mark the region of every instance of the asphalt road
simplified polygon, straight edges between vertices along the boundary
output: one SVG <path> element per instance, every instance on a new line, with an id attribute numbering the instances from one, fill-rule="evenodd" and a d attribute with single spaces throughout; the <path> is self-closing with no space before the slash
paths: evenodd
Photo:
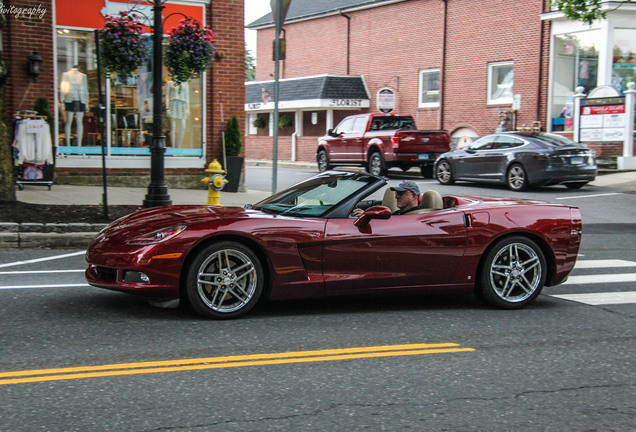
<path id="1" fill-rule="evenodd" d="M 161 309 L 128 295 L 87 287 L 83 278 L 83 250 L 0 249 L 0 431 L 331 431 L 335 430 L 562 431 L 636 431 L 636 247 L 635 195 L 626 189 L 589 187 L 574 192 L 563 188 L 529 192 L 526 196 L 580 205 L 584 215 L 584 236 L 577 267 L 565 285 L 547 289 L 531 307 L 518 311 L 491 310 L 471 296 L 339 299 L 283 302 L 262 304 L 245 318 L 233 321 L 209 321 L 182 309 Z M 453 186 L 467 194 L 511 196 L 505 189 Z M 421 188 L 430 183 L 419 178 Z"/>

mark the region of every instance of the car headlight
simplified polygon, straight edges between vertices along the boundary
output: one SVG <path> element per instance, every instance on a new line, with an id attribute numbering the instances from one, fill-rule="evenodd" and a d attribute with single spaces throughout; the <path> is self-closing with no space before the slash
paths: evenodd
<path id="1" fill-rule="evenodd" d="M 175 237 L 187 228 L 185 225 L 172 226 L 174 227 L 165 228 L 140 236 L 128 242 L 128 244 L 133 245 L 148 245 L 155 244 L 166 241 Z"/>

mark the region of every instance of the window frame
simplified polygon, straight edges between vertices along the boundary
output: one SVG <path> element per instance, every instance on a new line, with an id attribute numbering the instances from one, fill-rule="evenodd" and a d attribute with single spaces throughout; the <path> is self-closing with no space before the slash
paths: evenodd
<path id="1" fill-rule="evenodd" d="M 441 72 L 440 68 L 432 68 L 430 69 L 423 69 L 419 70 L 418 77 L 418 108 L 436 108 L 440 106 L 440 95 L 441 91 L 440 87 L 441 79 Z M 426 93 L 437 92 L 437 102 L 423 102 L 423 94 L 425 90 L 423 85 L 424 83 L 423 77 L 428 74 L 437 73 L 438 81 L 438 89 L 427 89 Z"/>
<path id="2" fill-rule="evenodd" d="M 510 105 L 513 103 L 514 85 L 514 61 L 504 61 L 498 62 L 488 63 L 487 93 L 487 105 Z M 503 83 L 498 83 L 494 87 L 494 72 L 497 68 L 504 67 L 512 66 L 513 80 L 512 78 L 510 97 L 504 97 L 494 98 L 494 94 L 496 91 L 498 86 Z"/>

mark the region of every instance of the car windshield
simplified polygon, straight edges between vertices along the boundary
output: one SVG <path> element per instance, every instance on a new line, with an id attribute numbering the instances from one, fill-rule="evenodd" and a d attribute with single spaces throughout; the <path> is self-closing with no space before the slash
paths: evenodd
<path id="1" fill-rule="evenodd" d="M 299 217 L 320 217 L 351 196 L 366 188 L 371 184 L 381 180 L 369 175 L 353 173 L 345 174 L 324 173 L 323 175 L 318 175 L 274 195 L 256 204 L 252 208 L 269 213 Z"/>

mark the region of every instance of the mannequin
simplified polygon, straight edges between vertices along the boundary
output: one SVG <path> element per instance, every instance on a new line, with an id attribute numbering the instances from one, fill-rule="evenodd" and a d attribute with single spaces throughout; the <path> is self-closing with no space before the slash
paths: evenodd
<path id="1" fill-rule="evenodd" d="M 173 134 L 178 137 L 173 147 L 176 143 L 176 147 L 181 148 L 184 136 L 187 118 L 190 114 L 189 105 L 189 89 L 187 81 L 178 85 L 172 81 L 168 81 L 166 87 L 166 106 L 168 113 L 168 115 L 171 119 L 171 129 Z M 177 135 L 177 121 L 180 125 Z"/>
<path id="2" fill-rule="evenodd" d="M 71 129 L 74 116 L 76 123 L 77 145 L 82 146 L 83 130 L 83 117 L 85 112 L 88 112 L 88 94 L 87 77 L 77 69 L 79 66 L 75 66 L 68 71 L 63 73 L 60 82 L 60 100 L 67 114 L 65 128 L 66 145 L 70 147 L 71 137 Z"/>

